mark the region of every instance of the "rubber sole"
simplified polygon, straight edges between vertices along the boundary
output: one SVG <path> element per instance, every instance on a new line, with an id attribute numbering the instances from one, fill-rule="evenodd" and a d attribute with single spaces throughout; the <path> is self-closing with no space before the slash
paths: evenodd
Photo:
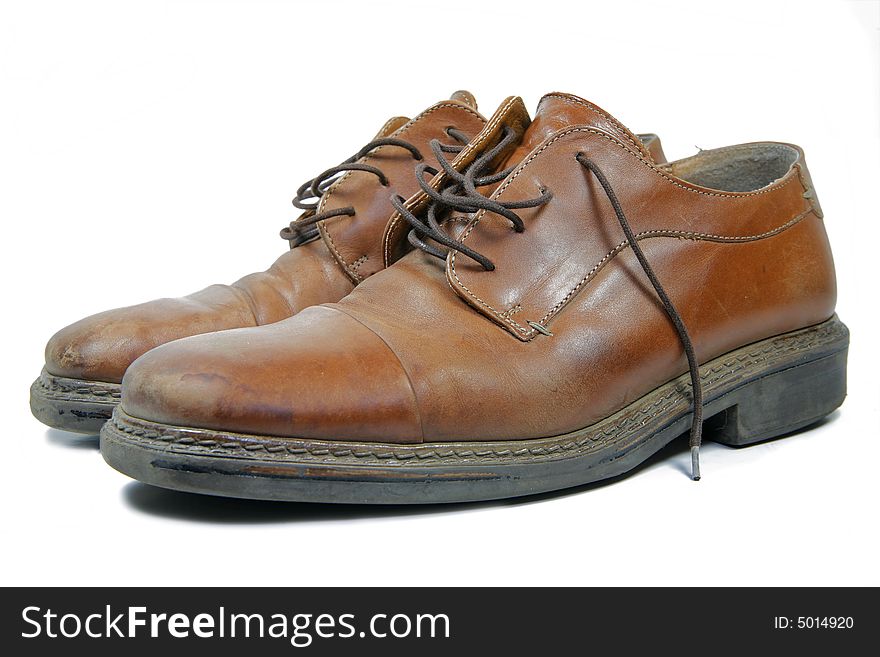
<path id="1" fill-rule="evenodd" d="M 33 415 L 43 423 L 53 428 L 80 433 L 97 434 L 109 419 L 121 396 L 121 388 L 120 384 L 59 377 L 49 374 L 44 369 L 37 380 L 32 385 L 30 391 L 30 405 Z"/>
<path id="2" fill-rule="evenodd" d="M 142 482 L 170 489 L 239 498 L 336 503 L 390 504 L 444 503 L 495 499 L 536 494 L 580 485 L 627 473 L 688 429 L 691 416 L 688 375 L 681 376 L 590 427 L 561 436 L 530 440 L 402 445 L 343 441 L 324 441 L 241 434 L 166 425 L 130 417 L 119 408 L 101 432 L 101 451 L 106 461 L 116 469 Z M 731 445 L 746 445 L 786 434 L 816 422 L 840 406 L 846 394 L 846 362 L 849 332 L 836 316 L 822 324 L 754 343 L 712 360 L 700 368 L 704 391 L 704 439 Z"/>

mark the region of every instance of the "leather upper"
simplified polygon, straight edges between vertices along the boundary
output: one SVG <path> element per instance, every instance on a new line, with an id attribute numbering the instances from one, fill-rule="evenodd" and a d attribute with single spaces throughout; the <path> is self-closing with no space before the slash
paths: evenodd
<path id="1" fill-rule="evenodd" d="M 833 314 L 836 294 L 833 263 L 820 209 L 800 149 L 787 144 L 749 144 L 708 151 L 678 162 L 658 164 L 643 143 L 613 117 L 588 102 L 560 93 L 545 98 L 512 159 L 520 163 L 492 195 L 499 199 L 532 199 L 543 186 L 552 191 L 552 200 L 536 208 L 517 210 L 526 227 L 518 234 L 503 216 L 477 211 L 459 238 L 488 257 L 497 265 L 491 272 L 453 251 L 445 262 L 417 250 L 365 281 L 341 301 L 310 309 L 274 325 L 187 339 L 157 349 L 135 362 L 123 382 L 123 409 L 135 417 L 177 425 L 293 437 L 406 443 L 525 439 L 565 434 L 603 418 L 688 370 L 679 338 L 627 243 L 610 203 L 594 176 L 574 158 L 582 152 L 600 167 L 610 182 L 648 259 L 682 316 L 702 362 L 746 344 L 824 321 Z"/>
<path id="2" fill-rule="evenodd" d="M 47 371 L 53 375 L 98 381 L 119 382 L 130 363 L 147 351 L 165 342 L 201 333 L 277 322 L 313 305 L 336 301 L 352 290 L 355 284 L 384 267 L 383 234 L 392 208 L 388 198 L 394 193 L 408 198 L 420 188 L 412 172 L 416 163 L 408 150 L 382 145 L 360 160 L 381 169 L 390 183 L 384 187 L 375 175 L 360 170 L 344 174 L 322 197 L 318 212 L 349 205 L 355 208 L 354 216 L 336 216 L 319 223 L 320 238 L 285 252 L 267 271 L 248 275 L 231 285 L 214 285 L 186 297 L 162 299 L 93 315 L 62 329 L 51 338 L 45 352 Z M 446 132 L 450 126 L 473 138 L 487 125 L 469 94 L 458 92 L 451 100 L 440 102 L 410 120 L 399 116 L 388 121 L 377 136 L 392 136 L 412 143 L 429 162 L 434 158 L 429 143 L 434 138 L 448 145 L 457 143 Z"/>

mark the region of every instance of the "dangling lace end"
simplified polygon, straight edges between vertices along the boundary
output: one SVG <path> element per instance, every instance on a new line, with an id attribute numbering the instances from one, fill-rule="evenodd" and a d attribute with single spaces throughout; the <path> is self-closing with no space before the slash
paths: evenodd
<path id="1" fill-rule="evenodd" d="M 699 481 L 701 478 L 700 470 L 699 453 L 699 445 L 691 446 L 692 472 L 692 479 L 695 481 Z"/>

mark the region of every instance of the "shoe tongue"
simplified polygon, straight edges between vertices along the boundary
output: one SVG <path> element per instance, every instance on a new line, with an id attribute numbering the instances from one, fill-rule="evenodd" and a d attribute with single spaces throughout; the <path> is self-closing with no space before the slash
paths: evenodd
<path id="1" fill-rule="evenodd" d="M 520 146 L 508 161 L 508 165 L 520 161 L 552 134 L 572 126 L 589 126 L 600 130 L 630 145 L 639 151 L 648 161 L 654 162 L 648 150 L 637 137 L 611 115 L 592 103 L 573 95 L 561 93 L 552 93 L 544 96 L 541 100 L 531 124 L 525 134 Z"/>

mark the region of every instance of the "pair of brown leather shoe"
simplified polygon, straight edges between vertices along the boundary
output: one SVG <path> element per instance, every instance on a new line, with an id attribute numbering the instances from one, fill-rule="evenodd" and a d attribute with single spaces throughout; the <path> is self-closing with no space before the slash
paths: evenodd
<path id="1" fill-rule="evenodd" d="M 627 472 L 679 435 L 689 432 L 696 479 L 701 438 L 741 446 L 781 435 L 815 422 L 840 406 L 845 395 L 848 331 L 835 315 L 835 275 L 823 217 L 800 147 L 770 141 L 707 150 L 685 159 L 666 163 L 656 135 L 635 135 L 606 112 L 576 96 L 552 92 L 543 98 L 532 120 L 519 97 L 509 97 L 489 120 L 480 115 L 470 93 L 459 92 L 411 119 L 393 118 L 356 155 L 301 186 L 294 202 L 304 213 L 281 233 L 292 247 L 268 270 L 179 299 L 165 299 L 95 315 L 59 331 L 47 345 L 45 369 L 30 391 L 33 413 L 49 426 L 100 433 L 102 455 L 113 467 L 142 481 L 169 488 L 245 498 L 366 503 L 452 502 L 517 496 L 574 486 Z"/>

